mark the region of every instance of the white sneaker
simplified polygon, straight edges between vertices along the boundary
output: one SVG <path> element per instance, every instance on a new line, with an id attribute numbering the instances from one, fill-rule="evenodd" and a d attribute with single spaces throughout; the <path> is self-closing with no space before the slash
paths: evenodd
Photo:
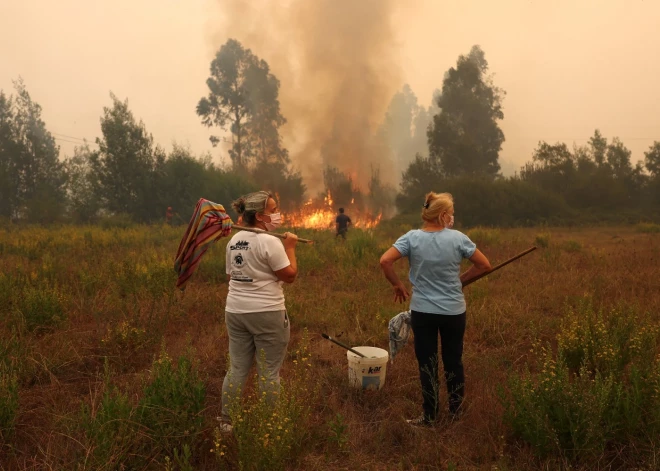
<path id="1" fill-rule="evenodd" d="M 216 417 L 216 421 L 218 421 L 219 422 L 217 427 L 220 432 L 225 433 L 231 433 L 233 429 L 233 427 L 231 423 L 227 422 L 224 418 L 220 417 Z"/>

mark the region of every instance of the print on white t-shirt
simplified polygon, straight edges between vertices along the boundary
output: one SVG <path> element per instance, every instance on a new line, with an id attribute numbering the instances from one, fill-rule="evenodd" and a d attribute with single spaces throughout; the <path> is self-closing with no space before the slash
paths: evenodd
<path id="1" fill-rule="evenodd" d="M 240 282 L 253 282 L 253 279 L 248 275 L 244 274 L 242 270 L 248 268 L 248 256 L 246 256 L 245 251 L 250 251 L 250 242 L 243 240 L 239 240 L 234 243 L 230 240 L 231 266 L 231 272 L 230 270 L 231 279 Z"/>
<path id="2" fill-rule="evenodd" d="M 274 272 L 283 269 L 290 265 L 288 257 L 280 240 L 267 234 L 258 234 L 244 231 L 240 231 L 233 236 L 227 245 L 226 254 L 226 271 L 231 277 L 229 284 L 229 291 L 227 299 L 226 310 L 233 313 L 243 313 L 277 311 L 285 309 L 282 283 Z"/>

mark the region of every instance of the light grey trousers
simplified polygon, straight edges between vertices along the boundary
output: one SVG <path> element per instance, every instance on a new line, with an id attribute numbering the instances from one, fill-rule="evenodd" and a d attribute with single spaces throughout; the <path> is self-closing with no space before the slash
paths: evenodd
<path id="1" fill-rule="evenodd" d="M 222 394 L 222 419 L 230 421 L 230 407 L 233 401 L 240 400 L 240 393 L 244 388 L 250 368 L 256 356 L 260 387 L 267 392 L 267 397 L 272 400 L 276 396 L 270 393 L 279 390 L 280 381 L 279 372 L 285 357 L 287 347 L 290 337 L 290 328 L 288 316 L 286 310 L 278 311 L 238 314 L 225 311 L 225 319 L 229 340 L 230 367 L 223 381 Z"/>

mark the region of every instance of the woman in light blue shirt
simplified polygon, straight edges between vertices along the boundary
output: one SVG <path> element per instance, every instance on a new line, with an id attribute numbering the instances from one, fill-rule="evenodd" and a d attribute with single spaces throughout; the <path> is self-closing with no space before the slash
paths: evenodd
<path id="1" fill-rule="evenodd" d="M 432 193 L 427 193 L 422 213 L 423 225 L 422 229 L 410 231 L 401 237 L 381 257 L 380 263 L 386 277 L 394 287 L 395 301 L 404 302 L 409 298 L 409 292 L 394 271 L 393 264 L 402 257 L 408 257 L 410 264 L 409 278 L 413 288 L 410 304 L 412 329 L 414 334 L 415 353 L 418 360 L 423 400 L 423 416 L 407 421 L 414 425 L 431 425 L 438 417 L 438 332 L 441 339 L 441 354 L 449 398 L 449 411 L 453 419 L 458 418 L 464 395 L 464 374 L 462 361 L 463 343 L 466 321 L 466 305 L 462 290 L 463 283 L 491 269 L 489 261 L 466 235 L 452 228 L 454 220 L 453 197 L 448 193 Z M 474 265 L 460 275 L 460 264 L 463 259 L 469 259 Z"/>

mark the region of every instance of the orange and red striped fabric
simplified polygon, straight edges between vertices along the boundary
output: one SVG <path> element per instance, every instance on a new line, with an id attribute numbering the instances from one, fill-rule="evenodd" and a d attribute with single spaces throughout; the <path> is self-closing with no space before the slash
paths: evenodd
<path id="1" fill-rule="evenodd" d="M 233 223 L 222 205 L 201 198 L 198 202 L 185 234 L 179 246 L 174 264 L 174 268 L 178 275 L 176 287 L 183 290 L 210 244 L 230 233 Z"/>

